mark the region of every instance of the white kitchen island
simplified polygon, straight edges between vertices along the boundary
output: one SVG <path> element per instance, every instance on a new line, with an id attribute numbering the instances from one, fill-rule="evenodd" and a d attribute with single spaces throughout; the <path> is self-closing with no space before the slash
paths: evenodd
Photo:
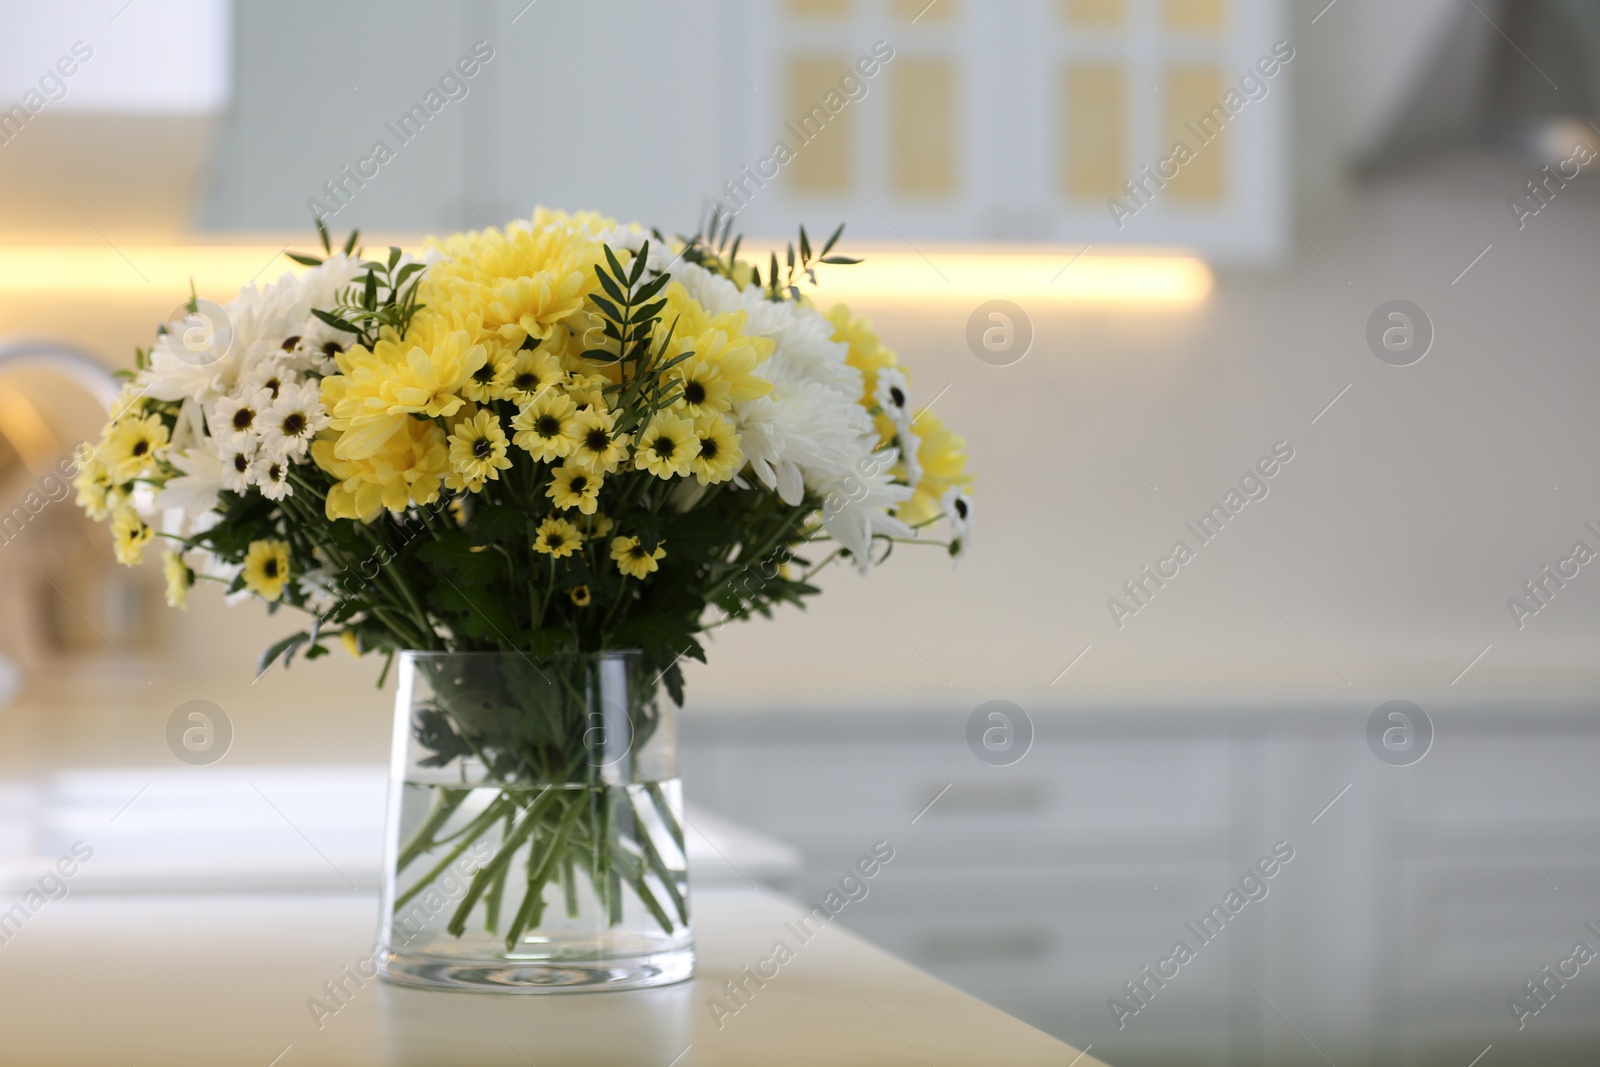
<path id="1" fill-rule="evenodd" d="M 822 1065 L 973 1067 L 1094 1067 L 1096 1060 L 877 949 L 834 923 L 815 935 L 762 987 L 751 983 L 737 1012 L 714 1011 L 713 1000 L 734 1008 L 723 985 L 771 953 L 775 940 L 797 943 L 784 926 L 806 912 L 802 904 L 750 886 L 697 891 L 693 900 L 699 955 L 697 975 L 691 982 L 653 990 L 556 995 L 461 994 L 404 989 L 350 976 L 371 952 L 377 904 L 370 892 L 176 893 L 80 893 L 46 904 L 0 948 L 0 1065 L 275 1067 L 393 1065 L 484 1067 L 491 1065 L 672 1067 Z M 336 999 L 324 983 L 344 984 Z"/>

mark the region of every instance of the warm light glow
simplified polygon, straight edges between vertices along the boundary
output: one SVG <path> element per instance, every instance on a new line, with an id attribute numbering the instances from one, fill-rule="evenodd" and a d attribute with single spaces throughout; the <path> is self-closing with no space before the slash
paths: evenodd
<path id="1" fill-rule="evenodd" d="M 1212 272 L 1201 259 L 1181 254 L 1085 252 L 1080 249 L 977 250 L 929 246 L 920 251 L 856 246 L 847 251 L 866 260 L 861 265 L 819 267 L 819 297 L 823 300 L 981 300 L 994 298 L 1116 309 L 1185 309 L 1204 303 L 1212 288 Z M 264 285 L 297 266 L 271 245 L 162 246 L 0 247 L 0 291 L 16 294 L 88 293 L 171 298 L 175 304 L 188 295 L 191 278 L 199 294 L 226 300 L 240 287 L 253 281 Z M 745 256 L 765 271 L 767 264 L 746 251 Z M 310 250 L 312 241 L 294 243 L 296 250 Z M 762 248 L 764 243 L 746 242 L 745 249 Z M 414 250 L 421 244 L 413 239 L 403 245 Z M 368 248 L 386 247 L 377 241 Z"/>
<path id="2" fill-rule="evenodd" d="M 923 252 L 850 249 L 849 254 L 865 259 L 859 266 L 821 266 L 818 275 L 822 297 L 846 300 L 877 298 L 931 301 L 1005 299 L 1021 303 L 1046 302 L 1114 308 L 1182 309 L 1200 305 L 1210 293 L 1213 276 L 1204 261 L 1185 255 L 1083 253 L 1079 250 L 987 252 L 925 248 Z"/>
<path id="3" fill-rule="evenodd" d="M 121 296 L 170 298 L 174 306 L 189 296 L 191 278 L 199 295 L 225 299 L 252 280 L 263 284 L 299 267 L 282 255 L 282 246 L 249 245 L 179 246 L 0 246 L 0 290 L 9 293 L 67 294 L 96 293 Z M 294 245 L 297 251 L 313 247 L 315 239 Z"/>

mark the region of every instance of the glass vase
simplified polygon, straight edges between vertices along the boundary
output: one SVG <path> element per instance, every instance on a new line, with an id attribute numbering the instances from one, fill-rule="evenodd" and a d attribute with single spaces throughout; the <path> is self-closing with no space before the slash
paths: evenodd
<path id="1" fill-rule="evenodd" d="M 605 652 L 536 659 L 517 653 L 404 652 L 400 658 L 388 815 L 379 962 L 384 978 L 404 985 L 484 991 L 543 992 L 638 988 L 686 980 L 693 970 L 681 793 L 677 775 L 674 707 L 657 698 L 658 680 L 647 676 L 638 652 Z"/>

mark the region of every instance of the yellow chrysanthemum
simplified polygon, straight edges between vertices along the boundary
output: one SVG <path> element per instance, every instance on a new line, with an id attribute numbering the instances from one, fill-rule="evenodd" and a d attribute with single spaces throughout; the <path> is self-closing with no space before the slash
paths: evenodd
<path id="1" fill-rule="evenodd" d="M 325 508 L 328 519 L 355 518 L 367 523 L 375 520 L 383 509 L 399 512 L 411 506 L 428 505 L 437 500 L 445 478 L 452 472 L 444 429 L 432 421 L 406 416 L 400 432 L 389 439 L 377 453 L 360 459 L 343 459 L 336 454 L 336 437 L 322 437 L 312 443 L 312 457 L 318 466 L 340 481 L 328 491 Z"/>
<path id="2" fill-rule="evenodd" d="M 449 457 L 452 470 L 446 481 L 448 487 L 454 490 L 480 491 L 486 480 L 498 480 L 500 471 L 511 467 L 513 462 L 507 457 L 508 441 L 497 417 L 489 410 L 480 410 L 476 414 L 457 423 L 449 438 Z"/>
<path id="3" fill-rule="evenodd" d="M 99 457 L 109 472 L 112 483 L 124 484 L 152 470 L 159 453 L 165 449 L 168 441 L 168 429 L 157 414 L 127 415 L 111 425 Z"/>
<path id="4" fill-rule="evenodd" d="M 515 355 L 509 375 L 498 396 L 522 404 L 530 403 L 545 389 L 562 381 L 564 374 L 559 358 L 548 352 L 536 349 L 518 351 Z"/>
<path id="5" fill-rule="evenodd" d="M 966 440 L 947 428 L 933 412 L 925 411 L 916 419 L 915 430 L 921 440 L 917 455 L 922 471 L 922 476 L 912 497 L 903 503 L 896 512 L 897 518 L 914 525 L 937 517 L 943 513 L 942 499 L 948 488 L 969 486 L 974 479 L 966 469 Z"/>
<path id="6" fill-rule="evenodd" d="M 580 607 L 587 607 L 591 602 L 592 598 L 590 588 L 585 584 L 581 584 L 569 590 L 569 598 L 574 605 Z"/>
<path id="7" fill-rule="evenodd" d="M 690 470 L 702 486 L 728 481 L 743 465 L 744 459 L 740 446 L 740 439 L 730 421 L 713 413 L 695 421 L 694 430 L 699 449 L 690 461 Z"/>
<path id="8" fill-rule="evenodd" d="M 448 330 L 442 317 L 417 313 L 405 340 L 397 339 L 390 330 L 369 351 L 357 346 L 336 357 L 341 374 L 322 379 L 322 398 L 330 413 L 330 428 L 342 432 L 334 449 L 340 459 L 364 459 L 375 454 L 403 429 L 410 414 L 445 417 L 455 414 L 464 401 L 460 392 L 489 358 L 486 346 L 473 341 L 469 330 Z"/>
<path id="9" fill-rule="evenodd" d="M 580 531 L 574 524 L 563 518 L 549 517 L 537 529 L 533 545 L 535 551 L 559 559 L 573 554 L 581 547 L 583 539 Z"/>
<path id="10" fill-rule="evenodd" d="M 598 496 L 605 475 L 581 466 L 574 466 L 569 462 L 553 472 L 551 483 L 545 493 L 561 510 L 576 508 L 583 514 L 590 515 L 596 513 Z"/>
<path id="11" fill-rule="evenodd" d="M 538 460 L 547 462 L 570 455 L 577 446 L 577 411 L 571 399 L 558 390 L 546 390 L 520 409 L 512 421 L 512 427 L 516 432 L 513 439 L 515 444 L 527 451 Z"/>
<path id="12" fill-rule="evenodd" d="M 602 473 L 613 473 L 627 457 L 627 448 L 632 437 L 628 434 L 615 432 L 615 415 L 591 408 L 577 412 L 574 428 L 575 445 L 569 456 L 569 462 Z"/>
<path id="13" fill-rule="evenodd" d="M 603 539 L 609 535 L 615 524 L 611 518 L 603 514 L 597 513 L 586 517 L 582 521 L 586 538 L 593 539 Z"/>
<path id="14" fill-rule="evenodd" d="M 599 217 L 575 217 L 540 210 L 529 223 L 514 223 L 502 231 L 491 229 L 454 235 L 434 244 L 448 258 L 428 270 L 419 288 L 420 302 L 431 307 L 460 302 L 481 310 L 484 329 L 517 346 L 528 337 L 549 338 L 557 323 L 578 311 L 598 285 L 593 267 L 604 260 L 602 246 L 593 236 Z"/>
<path id="15" fill-rule="evenodd" d="M 611 541 L 610 554 L 623 574 L 638 579 L 643 579 L 649 574 L 658 570 L 658 561 L 666 555 L 664 548 L 658 544 L 653 550 L 646 549 L 637 537 L 617 537 Z"/>
<path id="16" fill-rule="evenodd" d="M 165 595 L 168 606 L 181 609 L 186 609 L 188 592 L 194 581 L 194 572 L 183 562 L 181 550 L 169 550 L 163 553 L 163 564 L 166 586 Z"/>
<path id="17" fill-rule="evenodd" d="M 280 540 L 259 540 L 251 543 L 247 551 L 242 574 L 246 588 L 269 601 L 279 601 L 290 575 L 290 547 L 287 542 Z"/>
<path id="18" fill-rule="evenodd" d="M 645 470 L 663 479 L 688 475 L 697 446 L 693 426 L 689 421 L 667 411 L 658 412 L 640 436 L 638 447 L 634 454 L 635 468 Z"/>
<path id="19" fill-rule="evenodd" d="M 112 520 L 111 529 L 115 556 L 118 562 L 127 566 L 135 566 L 142 562 L 144 549 L 154 535 L 154 531 L 143 522 L 131 506 L 122 505 L 117 507 Z"/>

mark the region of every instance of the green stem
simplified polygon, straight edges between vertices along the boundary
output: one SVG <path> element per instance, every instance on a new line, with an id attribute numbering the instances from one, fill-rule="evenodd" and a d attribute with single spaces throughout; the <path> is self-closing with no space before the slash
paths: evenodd
<path id="1" fill-rule="evenodd" d="M 418 828 L 408 843 L 400 850 L 396 862 L 396 873 L 401 872 L 421 853 L 435 847 L 436 843 L 432 840 L 435 833 L 444 825 L 459 806 L 471 793 L 471 789 L 453 789 L 445 787 L 436 792 L 432 808 L 424 821 Z"/>

